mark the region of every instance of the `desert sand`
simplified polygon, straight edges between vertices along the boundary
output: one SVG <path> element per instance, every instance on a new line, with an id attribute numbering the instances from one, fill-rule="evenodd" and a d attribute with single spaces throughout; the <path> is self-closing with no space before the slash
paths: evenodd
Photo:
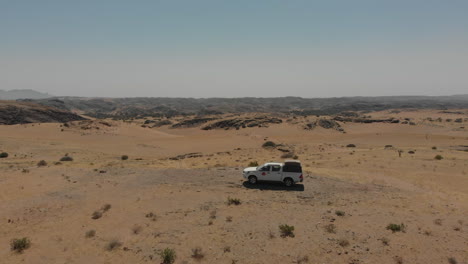
<path id="1" fill-rule="evenodd" d="M 166 248 L 175 249 L 177 263 L 468 263 L 468 123 L 445 122 L 446 119 L 466 118 L 467 114 L 445 113 L 435 110 L 368 112 L 374 118 L 408 118 L 415 125 L 382 123 L 341 123 L 346 133 L 321 127 L 305 131 L 302 125 L 314 117 L 297 117 L 281 124 L 235 130 L 202 130 L 198 127 L 176 129 L 165 126 L 158 128 L 141 127 L 143 120 L 123 121 L 105 120 L 107 126 L 95 120 L 95 126 L 85 130 L 78 125 L 67 126 L 52 123 L 0 126 L 0 152 L 7 152 L 9 156 L 0 160 L 0 263 L 161 263 L 159 252 Z M 303 164 L 305 182 L 290 188 L 277 184 L 248 185 L 242 177 L 242 170 L 251 162 L 283 161 L 283 151 L 262 148 L 264 141 L 272 141 L 294 153 Z M 10 249 L 11 239 L 26 237 L 32 242 L 21 254 Z M 282 237 L 278 227 L 283 224 L 294 226 L 294 237 Z M 388 224 L 404 224 L 404 230 L 395 232 L 387 229 Z M 228 197 L 241 199 L 240 205 L 227 205 Z M 428 116 L 433 119 L 442 118 L 443 122 L 427 121 Z M 194 257 L 192 251 L 200 247 L 201 253 Z M 74 160 L 58 162 L 65 155 Z M 42 159 L 47 165 L 37 166 Z M 122 155 L 128 155 L 128 160 L 122 160 Z M 434 159 L 441 154 L 442 160 Z"/>

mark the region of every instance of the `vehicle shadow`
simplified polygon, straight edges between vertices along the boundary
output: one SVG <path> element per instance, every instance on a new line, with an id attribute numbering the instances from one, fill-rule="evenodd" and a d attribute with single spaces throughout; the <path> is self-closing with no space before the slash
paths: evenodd
<path id="1" fill-rule="evenodd" d="M 256 184 L 252 184 L 247 181 L 244 181 L 243 184 L 244 187 L 250 189 L 264 190 L 283 191 L 304 191 L 305 189 L 303 184 L 295 184 L 294 186 L 290 187 L 285 186 L 283 183 L 279 182 L 259 182 Z"/>

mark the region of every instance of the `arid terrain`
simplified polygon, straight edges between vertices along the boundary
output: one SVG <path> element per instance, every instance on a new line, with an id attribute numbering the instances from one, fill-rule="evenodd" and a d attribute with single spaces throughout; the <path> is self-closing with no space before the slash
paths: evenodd
<path id="1" fill-rule="evenodd" d="M 168 247 L 176 252 L 176 263 L 370 263 L 450 263 L 468 263 L 468 110 L 401 109 L 330 116 L 247 113 L 182 117 L 117 120 L 107 119 L 93 119 L 60 123 L 37 123 L 0 126 L 0 152 L 8 153 L 8 157 L 0 158 L 0 263 L 162 263 L 160 253 Z M 252 162 L 282 161 L 296 156 L 303 163 L 304 183 L 288 188 L 280 184 L 249 185 L 242 177 L 242 170 Z M 26 237 L 31 243 L 23 250 L 11 250 L 11 240 Z M 285 236 L 280 232 L 279 225 L 294 226 L 293 236 Z M 267 141 L 273 141 L 277 147 L 261 147 Z M 228 204 L 229 199 L 240 199 L 240 205 Z"/>

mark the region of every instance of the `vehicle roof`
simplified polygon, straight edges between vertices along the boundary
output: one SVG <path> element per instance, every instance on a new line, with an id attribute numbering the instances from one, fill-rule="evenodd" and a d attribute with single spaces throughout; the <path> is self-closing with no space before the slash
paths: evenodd
<path id="1" fill-rule="evenodd" d="M 302 163 L 298 160 L 285 160 L 285 163 Z"/>
<path id="2" fill-rule="evenodd" d="M 265 165 L 280 165 L 280 166 L 284 164 L 276 162 L 275 162 L 267 162 L 269 163 L 265 163 Z"/>

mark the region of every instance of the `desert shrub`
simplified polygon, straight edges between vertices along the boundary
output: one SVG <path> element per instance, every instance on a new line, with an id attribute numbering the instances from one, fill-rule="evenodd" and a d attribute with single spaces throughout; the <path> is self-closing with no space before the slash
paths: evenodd
<path id="1" fill-rule="evenodd" d="M 128 158 L 128 155 L 122 155 L 121 158 L 121 160 L 128 160 L 129 156 Z"/>
<path id="2" fill-rule="evenodd" d="M 28 238 L 24 237 L 23 238 L 17 239 L 13 239 L 11 242 L 10 247 L 11 245 L 11 250 L 16 252 L 18 253 L 22 253 L 24 250 L 29 248 L 31 244 L 30 240 Z"/>
<path id="3" fill-rule="evenodd" d="M 300 158 L 296 155 L 295 155 L 291 158 L 295 160 L 299 159 Z"/>
<path id="4" fill-rule="evenodd" d="M 6 158 L 10 155 L 9 154 L 5 152 L 1 152 L 3 153 L 0 153 L 0 158 Z"/>
<path id="5" fill-rule="evenodd" d="M 73 161 L 73 158 L 71 156 L 67 156 L 67 155 L 63 157 L 59 160 L 62 161 L 64 162 L 65 161 Z"/>
<path id="6" fill-rule="evenodd" d="M 103 205 L 101 209 L 102 209 L 103 212 L 105 212 L 109 210 L 110 208 L 111 210 L 111 204 L 107 204 Z"/>
<path id="7" fill-rule="evenodd" d="M 393 258 L 395 262 L 395 263 L 399 264 L 403 264 L 403 258 L 400 256 L 394 256 L 394 258 Z"/>
<path id="8" fill-rule="evenodd" d="M 294 232 L 294 226 L 290 226 L 286 224 L 282 224 L 284 225 L 280 225 L 279 228 L 281 236 L 282 237 L 295 237 Z"/>
<path id="9" fill-rule="evenodd" d="M 44 160 L 42 160 L 38 162 L 37 165 L 38 167 L 47 166 L 47 162 Z"/>
<path id="10" fill-rule="evenodd" d="M 411 151 L 413 150 L 407 152 L 410 154 L 415 154 L 415 151 Z"/>
<path id="11" fill-rule="evenodd" d="M 102 213 L 99 211 L 94 211 L 91 217 L 91 218 L 95 220 L 100 218 L 102 217 Z"/>
<path id="12" fill-rule="evenodd" d="M 217 215 L 217 211 L 215 210 L 214 210 L 210 212 L 210 219 L 216 219 Z"/>
<path id="13" fill-rule="evenodd" d="M 456 259 L 452 257 L 448 258 L 448 260 L 449 264 L 457 264 L 458 263 Z"/>
<path id="14" fill-rule="evenodd" d="M 234 217 L 231 216 L 227 216 L 226 218 L 226 222 L 232 222 L 232 218 Z"/>
<path id="15" fill-rule="evenodd" d="M 404 232 L 406 227 L 405 226 L 402 222 L 402 224 L 396 224 L 390 223 L 392 224 L 387 225 L 386 229 L 389 230 L 391 230 L 393 233 L 398 232 Z"/>
<path id="16" fill-rule="evenodd" d="M 340 210 L 336 210 L 335 213 L 337 216 L 344 216 L 345 214 L 345 212 Z"/>
<path id="17" fill-rule="evenodd" d="M 299 264 L 308 263 L 309 261 L 309 260 L 308 256 L 304 256 L 300 257 L 298 256 L 296 260 L 293 262 Z"/>
<path id="18" fill-rule="evenodd" d="M 113 240 L 111 240 L 106 246 L 106 250 L 111 251 L 121 246 L 122 244 L 122 243 L 115 239 Z"/>
<path id="19" fill-rule="evenodd" d="M 227 202 L 228 205 L 240 205 L 241 203 L 240 199 L 236 198 L 234 198 L 228 197 Z"/>
<path id="20" fill-rule="evenodd" d="M 191 257 L 197 260 L 199 260 L 203 258 L 204 258 L 204 253 L 203 253 L 201 248 L 199 247 L 197 247 L 192 249 L 192 253 Z"/>
<path id="21" fill-rule="evenodd" d="M 95 236 L 96 232 L 95 230 L 90 230 L 86 232 L 85 235 L 86 238 L 90 238 Z"/>
<path id="22" fill-rule="evenodd" d="M 439 225 L 441 226 L 442 224 L 442 219 L 435 219 L 434 222 L 434 224 Z"/>
<path id="23" fill-rule="evenodd" d="M 226 252 L 231 252 L 231 250 L 230 246 L 225 246 L 223 249 L 223 250 L 226 254 Z"/>
<path id="24" fill-rule="evenodd" d="M 134 234 L 138 234 L 142 231 L 142 227 L 138 225 L 134 225 L 136 226 L 132 227 L 132 233 Z"/>
<path id="25" fill-rule="evenodd" d="M 357 146 L 354 144 L 349 144 L 347 145 L 346 146 L 346 147 L 350 148 L 354 148 Z"/>
<path id="26" fill-rule="evenodd" d="M 437 150 L 437 147 L 435 146 L 432 147 L 433 150 Z"/>
<path id="27" fill-rule="evenodd" d="M 349 246 L 350 243 L 349 242 L 347 239 L 339 239 L 338 242 L 339 245 L 343 247 Z"/>
<path id="28" fill-rule="evenodd" d="M 326 232 L 331 233 L 336 233 L 336 226 L 333 224 L 329 224 L 324 227 L 324 228 Z"/>
<path id="29" fill-rule="evenodd" d="M 264 148 L 275 148 L 277 146 L 276 143 L 275 143 L 271 141 L 267 141 L 261 146 Z"/>
<path id="30" fill-rule="evenodd" d="M 433 158 L 437 160 L 442 160 L 443 158 L 443 156 L 439 155 L 437 155 Z"/>
<path id="31" fill-rule="evenodd" d="M 251 162 L 250 162 L 248 166 L 251 167 L 258 167 L 259 165 L 257 161 L 253 161 Z"/>
<path id="32" fill-rule="evenodd" d="M 162 264 L 172 264 L 175 262 L 176 256 L 175 250 L 168 248 L 167 248 L 160 252 L 160 256 L 162 261 Z"/>
<path id="33" fill-rule="evenodd" d="M 394 146 L 392 145 L 385 145 L 385 148 L 392 148 Z"/>
<path id="34" fill-rule="evenodd" d="M 390 242 L 388 238 L 384 237 L 380 239 L 383 245 L 387 245 L 385 246 L 389 245 L 389 241 Z"/>

